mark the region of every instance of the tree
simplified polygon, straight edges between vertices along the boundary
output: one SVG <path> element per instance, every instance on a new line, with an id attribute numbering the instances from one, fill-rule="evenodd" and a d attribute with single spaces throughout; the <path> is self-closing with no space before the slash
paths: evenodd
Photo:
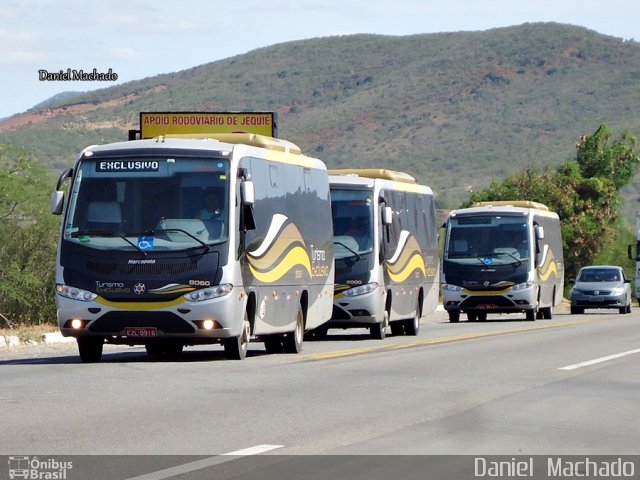
<path id="1" fill-rule="evenodd" d="M 573 277 L 581 266 L 588 264 L 616 237 L 616 233 L 622 226 L 619 210 L 619 191 L 632 180 L 640 164 L 640 159 L 636 153 L 636 138 L 625 130 L 616 140 L 605 125 L 601 125 L 592 136 L 581 136 L 576 145 L 576 159 L 568 161 L 554 169 L 548 167 L 542 170 L 530 169 L 510 175 L 502 181 L 493 181 L 488 189 L 472 194 L 466 206 L 479 201 L 514 200 L 531 200 L 545 204 L 559 215 L 561 221 L 565 255 L 565 273 L 569 278 Z M 618 263 L 624 263 L 622 258 Z"/>
<path id="2" fill-rule="evenodd" d="M 55 318 L 54 288 L 56 247 L 58 228 L 58 220 L 48 212 L 48 200 L 52 182 L 42 168 L 32 163 L 27 153 L 6 145 L 0 145 L 0 312 L 13 323 L 43 323 L 51 321 Z"/>

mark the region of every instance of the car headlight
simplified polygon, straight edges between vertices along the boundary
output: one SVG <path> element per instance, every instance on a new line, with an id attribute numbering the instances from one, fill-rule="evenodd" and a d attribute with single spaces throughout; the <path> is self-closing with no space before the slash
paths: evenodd
<path id="1" fill-rule="evenodd" d="M 622 295 L 624 292 L 624 288 L 622 287 L 616 287 L 612 289 L 611 294 L 615 296 L 620 295 Z"/>
<path id="2" fill-rule="evenodd" d="M 88 302 L 92 301 L 96 299 L 98 295 L 92 292 L 62 284 L 56 284 L 56 292 L 60 295 L 64 297 L 72 299 L 81 301 Z"/>
<path id="3" fill-rule="evenodd" d="M 233 289 L 233 284 L 221 284 L 221 285 L 193 291 L 184 295 L 185 298 L 190 301 L 195 302 L 203 301 L 221 297 L 229 294 Z"/>
<path id="4" fill-rule="evenodd" d="M 442 290 L 446 290 L 456 292 L 461 292 L 464 290 L 463 287 L 457 286 L 458 285 L 446 284 L 442 284 L 441 287 Z"/>
<path id="5" fill-rule="evenodd" d="M 522 290 L 533 287 L 534 283 L 533 281 L 529 280 L 529 281 L 522 283 L 514 285 L 511 289 L 513 291 L 517 291 Z"/>
<path id="6" fill-rule="evenodd" d="M 579 295 L 583 293 L 581 290 L 574 288 L 573 287 L 570 291 L 570 295 Z"/>
<path id="7" fill-rule="evenodd" d="M 344 292 L 344 297 L 353 297 L 363 295 L 374 291 L 378 288 L 378 284 L 375 282 L 371 283 L 352 288 Z"/>

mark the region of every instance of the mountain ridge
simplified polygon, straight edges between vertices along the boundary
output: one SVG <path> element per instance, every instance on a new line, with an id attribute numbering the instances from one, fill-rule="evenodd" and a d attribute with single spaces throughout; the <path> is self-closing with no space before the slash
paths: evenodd
<path id="1" fill-rule="evenodd" d="M 593 133 L 602 122 L 615 132 L 626 128 L 639 133 L 640 121 L 634 111 L 640 106 L 640 44 L 607 36 L 581 27 L 552 23 L 530 23 L 483 31 L 394 36 L 363 34 L 327 37 L 281 43 L 170 74 L 163 74 L 90 92 L 0 121 L 0 143 L 10 142 L 33 151 L 36 159 L 53 168 L 70 167 L 78 151 L 86 145 L 126 139 L 126 130 L 137 127 L 139 111 L 274 111 L 278 114 L 280 135 L 301 146 L 306 154 L 320 158 L 331 168 L 384 166 L 407 172 L 434 188 L 442 205 L 454 207 L 473 190 L 486 187 L 492 179 L 529 166 L 557 165 L 574 155 L 574 144 L 580 135 Z"/>

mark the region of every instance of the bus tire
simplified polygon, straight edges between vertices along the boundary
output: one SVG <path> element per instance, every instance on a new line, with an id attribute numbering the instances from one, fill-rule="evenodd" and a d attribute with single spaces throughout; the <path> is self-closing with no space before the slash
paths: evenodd
<path id="1" fill-rule="evenodd" d="M 405 334 L 409 336 L 417 336 L 420 328 L 421 309 L 420 301 L 418 301 L 416 306 L 416 310 L 413 318 L 404 321 L 404 326 Z"/>
<path id="2" fill-rule="evenodd" d="M 83 363 L 95 363 L 100 362 L 102 356 L 104 343 L 104 339 L 99 337 L 79 337 L 77 340 L 78 348 L 80 357 Z"/>
<path id="3" fill-rule="evenodd" d="M 386 336 L 386 329 L 389 324 L 389 316 L 386 310 L 383 315 L 383 320 L 379 323 L 373 324 L 370 328 L 370 334 L 371 338 L 378 340 L 383 340 Z"/>
<path id="4" fill-rule="evenodd" d="M 227 338 L 223 340 L 224 353 L 226 358 L 232 360 L 243 360 L 246 356 L 250 339 L 250 325 L 248 315 L 249 314 L 245 311 L 242 330 L 240 335 L 236 337 Z"/>
<path id="5" fill-rule="evenodd" d="M 298 304 L 295 323 L 295 327 L 293 331 L 285 335 L 282 341 L 285 353 L 297 354 L 301 352 L 304 338 L 304 316 L 301 304 Z"/>

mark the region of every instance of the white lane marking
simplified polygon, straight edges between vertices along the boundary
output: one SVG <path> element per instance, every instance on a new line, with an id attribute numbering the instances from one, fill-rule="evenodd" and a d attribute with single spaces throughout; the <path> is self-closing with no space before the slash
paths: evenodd
<path id="1" fill-rule="evenodd" d="M 600 363 L 619 358 L 634 354 L 640 353 L 640 349 L 632 350 L 616 354 L 587 361 L 580 363 L 558 368 L 560 370 L 572 370 Z"/>
<path id="2" fill-rule="evenodd" d="M 265 444 L 267 445 L 259 445 L 236 451 L 222 454 L 222 456 L 247 456 L 260 454 L 272 450 L 283 447 L 283 445 L 271 445 Z"/>
<path id="3" fill-rule="evenodd" d="M 259 445 L 236 451 L 227 453 L 184 464 L 135 477 L 130 478 L 127 480 L 161 480 L 183 474 L 210 467 L 216 465 L 231 461 L 239 457 L 255 455 L 283 447 L 283 445 L 268 445 Z"/>

